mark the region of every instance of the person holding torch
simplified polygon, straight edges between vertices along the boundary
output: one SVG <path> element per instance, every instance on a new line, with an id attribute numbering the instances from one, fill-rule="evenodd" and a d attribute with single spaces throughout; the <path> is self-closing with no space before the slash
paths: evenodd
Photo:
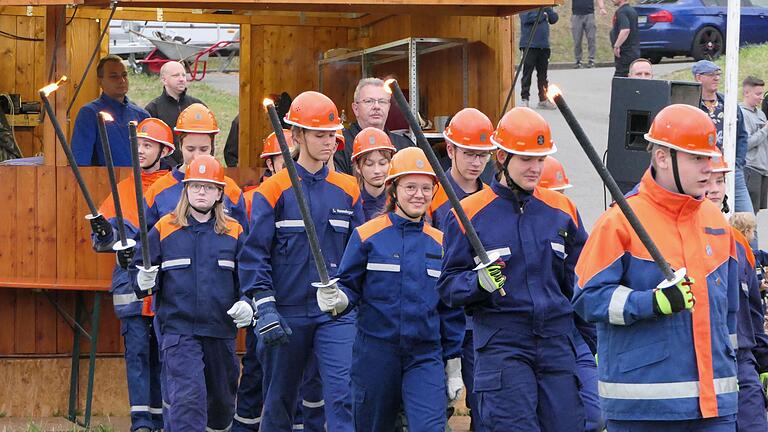
<path id="1" fill-rule="evenodd" d="M 451 307 L 463 306 L 473 316 L 475 359 L 474 391 L 478 399 L 479 419 L 483 430 L 493 432 L 584 431 L 585 419 L 575 373 L 574 318 L 570 301 L 574 277 L 573 270 L 587 236 L 574 204 L 564 195 L 538 186 L 545 158 L 556 151 L 547 122 L 537 113 L 529 108 L 517 107 L 505 114 L 492 136 L 499 174 L 490 186 L 464 199 L 461 203 L 489 255 L 500 256 L 502 261 L 486 267 L 480 266 L 467 239 L 464 229 L 453 212 L 443 219 L 445 253 L 438 288 L 441 298 Z M 503 284 L 508 294 L 502 297 L 497 292 Z"/>
<path id="2" fill-rule="evenodd" d="M 734 237 L 719 208 L 704 198 L 713 169 L 711 159 L 720 155 L 716 145 L 717 131 L 706 114 L 690 105 L 673 104 L 663 109 L 655 116 L 646 138 L 650 143 L 651 165 L 627 201 L 671 267 L 677 270 L 672 280 L 667 280 L 619 208 L 613 206 L 598 220 L 576 266 L 577 280 L 573 302 L 575 310 L 583 319 L 597 324 L 599 345 L 598 384 L 602 410 L 610 431 L 705 431 L 710 432 L 735 431 L 738 391 L 735 344 L 739 289 Z"/>

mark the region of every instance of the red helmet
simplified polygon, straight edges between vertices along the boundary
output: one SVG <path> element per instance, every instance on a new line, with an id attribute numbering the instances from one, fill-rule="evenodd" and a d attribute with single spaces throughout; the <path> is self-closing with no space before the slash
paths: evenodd
<path id="1" fill-rule="evenodd" d="M 473 108 L 465 108 L 455 114 L 443 133 L 444 138 L 453 145 L 470 150 L 485 151 L 491 151 L 495 149 L 494 144 L 490 140 L 494 130 L 491 120 L 484 114 L 478 110 Z"/>
<path id="2" fill-rule="evenodd" d="M 649 132 L 644 135 L 649 142 L 680 151 L 701 156 L 717 157 L 721 155 L 717 147 L 717 130 L 710 117 L 699 108 L 684 104 L 674 104 L 666 107 L 657 114 L 652 123 Z"/>
<path id="3" fill-rule="evenodd" d="M 387 134 L 383 131 L 373 127 L 367 127 L 357 134 L 354 140 L 353 147 L 353 152 L 351 156 L 351 160 L 353 163 L 361 156 L 367 153 L 378 150 L 385 150 L 395 153 L 396 149 L 392 144 Z"/>
<path id="4" fill-rule="evenodd" d="M 556 191 L 563 190 L 572 187 L 561 163 L 557 159 L 552 156 L 547 156 L 544 161 L 541 177 L 539 182 L 539 186 Z"/>
<path id="5" fill-rule="evenodd" d="M 345 146 L 346 142 L 346 138 L 345 138 L 343 133 L 342 130 L 338 130 L 335 135 L 336 140 L 337 144 L 337 148 L 336 151 L 343 150 Z"/>
<path id="6" fill-rule="evenodd" d="M 555 153 L 557 149 L 553 142 L 549 125 L 541 115 L 527 107 L 515 107 L 504 115 L 500 121 L 496 130 L 490 139 L 496 147 L 509 153 L 527 156 L 545 156 Z"/>
<path id="7" fill-rule="evenodd" d="M 344 129 L 336 107 L 332 100 L 322 93 L 311 91 L 307 91 L 298 95 L 292 102 L 289 110 L 284 119 L 285 122 L 291 125 L 307 129 L 334 131 Z"/>
<path id="8" fill-rule="evenodd" d="M 216 184 L 222 186 L 226 186 L 224 171 L 224 169 L 219 161 L 211 155 L 199 155 L 188 165 L 183 182 L 185 183 L 194 181 L 197 182 L 206 182 Z"/>
<path id="9" fill-rule="evenodd" d="M 137 125 L 137 137 L 148 139 L 161 144 L 169 148 L 172 153 L 175 149 L 172 130 L 165 122 L 157 118 L 146 118 Z"/>

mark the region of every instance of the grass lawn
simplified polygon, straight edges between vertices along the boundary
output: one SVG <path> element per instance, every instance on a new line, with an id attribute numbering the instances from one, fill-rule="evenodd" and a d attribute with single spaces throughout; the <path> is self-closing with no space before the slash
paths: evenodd
<path id="1" fill-rule="evenodd" d="M 751 75 L 764 79 L 768 79 L 768 44 L 743 47 L 739 50 L 739 87 L 741 82 L 746 76 Z M 689 68 L 668 75 L 663 79 L 687 81 L 694 81 Z M 715 62 L 725 71 L 725 55 Z M 720 89 L 722 92 L 725 79 L 724 73 L 720 85 Z"/>
<path id="2" fill-rule="evenodd" d="M 232 120 L 238 113 L 239 107 L 238 98 L 225 91 L 217 89 L 202 82 L 188 82 L 188 92 L 201 100 L 214 112 L 221 132 L 216 136 L 215 145 L 215 156 L 224 164 L 223 152 L 225 143 L 230 130 Z M 130 89 L 128 96 L 133 102 L 142 107 L 162 93 L 163 86 L 158 75 L 132 74 L 128 77 L 130 81 Z"/>
<path id="3" fill-rule="evenodd" d="M 555 63 L 571 63 L 575 62 L 573 51 L 574 44 L 571 32 L 571 0 L 565 0 L 562 6 L 556 8 L 560 20 L 550 28 L 551 57 L 550 62 Z M 613 62 L 613 56 L 609 36 L 613 15 L 615 8 L 610 0 L 605 0 L 607 15 L 599 15 L 599 9 L 595 0 L 597 32 L 596 36 L 597 45 L 596 62 Z M 516 46 L 520 45 L 519 34 L 520 22 L 519 17 L 515 16 L 515 36 Z M 588 53 L 586 41 L 586 35 L 582 39 L 583 53 L 582 63 L 588 62 Z"/>

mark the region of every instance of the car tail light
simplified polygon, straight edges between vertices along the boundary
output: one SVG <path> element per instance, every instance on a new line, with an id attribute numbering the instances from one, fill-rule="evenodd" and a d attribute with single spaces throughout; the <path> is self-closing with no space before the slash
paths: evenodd
<path id="1" fill-rule="evenodd" d="M 649 22 L 655 23 L 664 22 L 673 22 L 673 16 L 671 12 L 667 10 L 660 10 L 649 15 L 648 18 Z"/>

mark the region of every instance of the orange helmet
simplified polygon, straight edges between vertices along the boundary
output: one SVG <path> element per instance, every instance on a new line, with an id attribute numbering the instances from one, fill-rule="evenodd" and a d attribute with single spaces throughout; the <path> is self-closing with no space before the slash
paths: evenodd
<path id="1" fill-rule="evenodd" d="M 196 182 L 206 182 L 216 184 L 222 186 L 226 185 L 225 180 L 224 169 L 219 161 L 212 156 L 208 155 L 199 155 L 188 165 L 185 176 L 183 180 L 184 183 L 195 181 Z"/>
<path id="2" fill-rule="evenodd" d="M 392 144 L 386 132 L 373 127 L 367 127 L 357 134 L 354 140 L 353 147 L 353 152 L 351 156 L 351 161 L 354 163 L 363 154 L 378 150 L 380 151 L 385 150 L 395 153 L 396 149 Z"/>
<path id="3" fill-rule="evenodd" d="M 344 136 L 343 132 L 340 130 L 338 130 L 335 135 L 336 140 L 337 144 L 337 151 L 345 149 L 344 148 L 346 143 L 346 139 Z"/>
<path id="4" fill-rule="evenodd" d="M 544 160 L 539 186 L 556 191 L 563 190 L 572 187 L 561 163 L 557 159 L 552 156 L 548 156 Z"/>
<path id="5" fill-rule="evenodd" d="M 471 150 L 484 151 L 491 151 L 495 149 L 494 145 L 490 140 L 494 130 L 491 120 L 484 114 L 478 110 L 473 108 L 465 108 L 455 114 L 443 133 L 444 138 L 453 145 Z"/>
<path id="6" fill-rule="evenodd" d="M 697 107 L 683 104 L 674 104 L 666 107 L 659 112 L 654 119 L 648 132 L 644 136 L 649 142 L 687 153 L 703 156 L 716 157 L 721 156 L 717 146 L 717 132 L 714 124 L 707 114 Z"/>
<path id="7" fill-rule="evenodd" d="M 713 173 L 727 173 L 733 170 L 728 164 L 723 155 L 722 152 L 719 152 L 719 155 L 712 158 L 711 166 Z"/>
<path id="8" fill-rule="evenodd" d="M 175 149 L 172 129 L 163 121 L 157 118 L 146 118 L 137 125 L 137 136 L 141 138 L 145 138 L 161 144 L 169 148 L 172 153 Z"/>
<path id="9" fill-rule="evenodd" d="M 180 113 L 174 129 L 177 133 L 186 133 L 215 134 L 220 132 L 216 119 L 212 111 L 204 105 L 200 103 L 194 103 L 189 106 Z"/>
<path id="10" fill-rule="evenodd" d="M 344 129 L 336 107 L 332 100 L 322 93 L 311 91 L 307 91 L 298 95 L 292 102 L 289 111 L 285 116 L 284 121 L 289 124 L 295 126 L 313 130 L 319 130 L 334 131 Z"/>
<path id="11" fill-rule="evenodd" d="M 496 147 L 509 153 L 527 156 L 545 156 L 555 153 L 557 149 L 553 142 L 549 125 L 543 117 L 530 108 L 524 107 L 515 107 L 503 116 L 491 138 Z"/>
<path id="12" fill-rule="evenodd" d="M 263 142 L 263 149 L 260 158 L 264 159 L 268 158 L 272 156 L 281 155 L 281 150 L 277 138 L 276 134 L 272 131 Z M 289 148 L 292 148 L 292 135 L 291 130 L 283 129 L 283 133 L 288 144 Z"/>
<path id="13" fill-rule="evenodd" d="M 387 177 L 385 181 L 388 184 L 403 175 L 416 174 L 421 174 L 430 176 L 437 182 L 437 176 L 429 163 L 425 154 L 419 147 L 409 147 L 395 153 L 391 161 Z"/>

